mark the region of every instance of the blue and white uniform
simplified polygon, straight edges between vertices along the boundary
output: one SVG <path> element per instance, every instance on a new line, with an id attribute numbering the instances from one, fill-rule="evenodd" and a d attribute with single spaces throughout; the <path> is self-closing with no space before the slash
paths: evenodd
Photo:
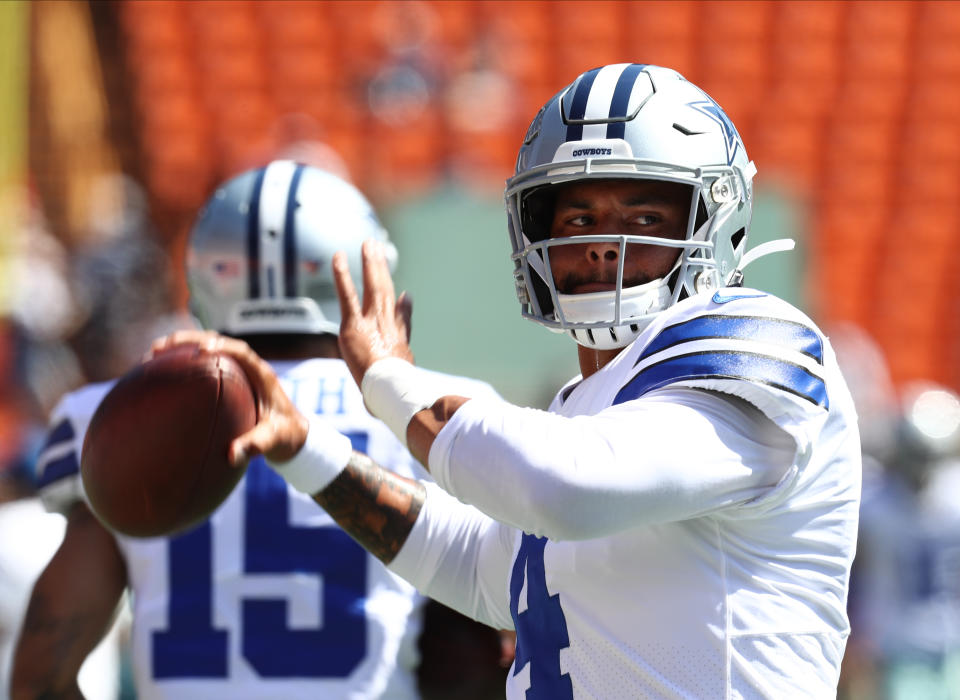
<path id="1" fill-rule="evenodd" d="M 423 600 L 411 585 L 390 572 L 352 540 L 310 498 L 288 487 L 260 458 L 252 461 L 243 480 L 211 518 L 194 530 L 173 538 L 116 538 L 127 565 L 133 608 L 132 654 L 137 692 L 140 699 L 285 698 L 416 698 L 417 641 Z M 319 360 L 273 363 L 289 395 L 303 412 L 320 414 L 353 441 L 354 446 L 399 473 L 412 477 L 425 474 L 385 426 L 367 414 L 357 387 L 342 360 Z M 65 396 L 54 412 L 49 440 L 40 460 L 41 493 L 49 509 L 63 511 L 83 495 L 78 464 L 84 433 L 99 402 L 113 384 L 93 385 Z"/>
<path id="2" fill-rule="evenodd" d="M 834 696 L 848 631 L 846 597 L 856 538 L 861 479 L 859 440 L 853 404 L 827 340 L 808 317 L 781 300 L 750 289 L 726 288 L 689 298 L 664 311 L 604 369 L 564 386 L 547 413 L 480 399 L 466 402 L 437 436 L 428 459 L 435 483 L 408 541 L 390 567 L 428 594 L 480 621 L 517 630 L 517 657 L 506 682 L 508 699 L 623 698 L 821 698 Z"/>

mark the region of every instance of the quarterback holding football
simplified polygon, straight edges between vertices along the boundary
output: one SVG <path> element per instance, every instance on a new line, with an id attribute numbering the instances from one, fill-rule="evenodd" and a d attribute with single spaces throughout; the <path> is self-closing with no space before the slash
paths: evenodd
<path id="1" fill-rule="evenodd" d="M 581 373 L 560 389 L 547 412 L 459 394 L 455 387 L 415 366 L 407 343 L 408 309 L 395 298 L 382 245 L 364 244 L 363 295 L 358 295 L 344 255 L 333 260 L 342 312 L 339 346 L 366 403 L 429 469 L 436 483 L 402 479 L 347 446 L 346 438 L 323 416 L 304 416 L 282 392 L 270 367 L 243 343 L 211 334 L 175 334 L 155 346 L 198 341 L 238 359 L 267 403 L 258 425 L 232 444 L 237 463 L 261 452 L 290 485 L 314 497 L 347 531 L 421 591 L 491 626 L 516 629 L 518 646 L 506 688 L 507 698 L 821 698 L 834 696 L 849 628 L 846 603 L 860 501 L 860 445 L 853 404 L 828 340 L 807 316 L 781 299 L 744 285 L 744 267 L 782 244 L 747 251 L 755 170 L 737 130 L 717 103 L 673 70 L 640 64 L 615 64 L 584 72 L 545 105 L 530 125 L 506 191 L 515 285 L 524 316 L 575 340 Z"/>

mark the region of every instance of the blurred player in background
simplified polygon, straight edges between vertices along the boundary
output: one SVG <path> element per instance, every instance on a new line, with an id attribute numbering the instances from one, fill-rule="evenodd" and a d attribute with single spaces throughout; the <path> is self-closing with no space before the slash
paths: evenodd
<path id="1" fill-rule="evenodd" d="M 63 537 L 65 525 L 63 518 L 47 512 L 36 495 L 32 474 L 32 454 L 23 454 L 20 460 L 0 466 L 0 698 L 5 698 L 10 686 L 12 658 L 31 591 L 36 580 L 56 550 Z M 115 700 L 118 695 L 120 676 L 119 630 L 115 629 L 89 655 L 78 673 L 78 682 L 87 700 Z"/>
<path id="2" fill-rule="evenodd" d="M 68 394 L 55 410 L 39 470 L 45 504 L 69 517 L 64 543 L 36 585 L 17 652 L 12 697 L 76 696 L 76 670 L 110 623 L 124 589 L 133 591 L 132 661 L 138 698 L 415 698 L 422 599 L 411 585 L 388 571 L 339 528 L 308 497 L 293 490 L 260 460 L 253 461 L 240 485 L 206 523 L 173 538 L 138 539 L 112 534 L 101 525 L 84 503 L 78 471 L 83 436 L 95 408 L 113 383 L 102 383 Z M 278 161 L 232 178 L 215 192 L 196 222 L 189 245 L 187 269 L 191 308 L 203 326 L 244 338 L 270 361 L 304 414 L 323 414 L 355 447 L 410 478 L 424 473 L 383 424 L 369 415 L 338 351 L 339 311 L 330 264 L 334 251 L 345 250 L 355 271 L 360 272 L 360 243 L 370 238 L 386 246 L 391 268 L 397 256 L 368 201 L 349 183 L 323 170 L 289 161 Z M 463 381 L 464 392 L 493 393 L 487 385 Z"/>
<path id="3" fill-rule="evenodd" d="M 955 700 L 960 697 L 960 398 L 951 390 L 930 382 L 912 382 L 901 389 L 898 415 L 890 433 L 892 442 L 880 468 L 865 473 L 860 538 L 851 589 L 850 610 L 853 629 L 850 644 L 854 663 L 849 670 L 849 700 L 915 700 Z"/>
<path id="4" fill-rule="evenodd" d="M 234 460 L 264 453 L 278 473 L 318 502 L 366 547 L 424 592 L 480 621 L 517 630 L 516 659 L 507 679 L 508 698 L 822 698 L 834 696 L 849 627 L 846 606 L 860 500 L 860 447 L 853 404 L 829 342 L 809 318 L 783 301 L 741 285 L 743 267 L 781 244 L 745 252 L 751 216 L 753 165 L 733 124 L 714 100 L 669 68 L 619 63 L 586 72 L 552 98 L 530 124 L 507 193 L 516 287 L 524 316 L 575 339 L 582 373 L 559 391 L 548 412 L 457 395 L 457 389 L 414 366 L 408 343 L 409 308 L 396 300 L 382 245 L 364 244 L 363 303 L 355 292 L 345 256 L 333 259 L 342 307 L 340 349 L 372 412 L 383 419 L 432 473 L 437 483 L 414 482 L 392 474 L 358 451 L 323 416 L 304 417 L 282 393 L 271 369 L 243 344 L 216 334 L 185 333 L 159 341 L 154 348 L 198 340 L 238 358 L 272 409 L 231 447 Z"/>
<path id="5" fill-rule="evenodd" d="M 120 373 L 140 358 L 153 337 L 184 326 L 183 314 L 169 314 L 169 260 L 152 235 L 142 191 L 126 178 L 103 178 L 96 180 L 95 192 L 114 191 L 122 207 L 90 217 L 89 239 L 68 254 L 50 234 L 39 203 L 32 206 L 22 235 L 28 243 L 11 272 L 18 294 L 10 323 L 2 324 L 12 335 L 13 356 L 0 357 L 1 395 L 20 406 L 27 423 L 4 421 L 7 430 L 16 429 L 17 441 L 0 440 L 0 453 L 18 443 L 21 447 L 12 472 L 0 467 L 0 660 L 0 699 L 9 697 L 14 649 L 34 584 L 63 541 L 67 521 L 60 515 L 46 510 L 37 492 L 36 463 L 47 434 L 47 420 L 57 401 L 73 387 Z M 82 664 L 78 677 L 79 687 L 88 700 L 115 700 L 127 690 L 125 646 L 130 615 L 125 607 L 110 630 Z"/>

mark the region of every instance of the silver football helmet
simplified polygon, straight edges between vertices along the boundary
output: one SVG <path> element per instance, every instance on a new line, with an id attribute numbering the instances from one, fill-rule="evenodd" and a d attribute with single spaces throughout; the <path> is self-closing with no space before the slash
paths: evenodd
<path id="1" fill-rule="evenodd" d="M 523 316 L 559 332 L 567 332 L 581 345 L 602 350 L 628 346 L 656 315 L 687 296 L 741 283 L 741 270 L 751 260 L 744 257 L 752 207 L 752 179 L 756 171 L 732 122 L 713 99 L 672 69 L 627 63 L 606 66 L 586 72 L 552 98 L 540 111 L 529 128 L 518 156 L 515 175 L 508 180 L 505 194 L 513 253 L 515 284 Z M 557 290 L 550 267 L 550 249 L 572 239 L 550 239 L 550 187 L 565 182 L 617 178 L 661 180 L 690 186 L 690 209 L 684 241 L 645 236 L 576 236 L 576 243 L 615 242 L 619 244 L 619 267 L 615 290 L 582 294 L 561 294 Z M 639 243 L 679 248 L 675 267 L 664 277 L 631 288 L 623 285 L 623 260 L 627 244 Z M 792 242 L 776 242 L 753 255 L 791 247 Z"/>
<path id="2" fill-rule="evenodd" d="M 187 253 L 187 273 L 191 310 L 204 327 L 233 335 L 276 333 L 339 334 L 340 312 L 331 267 L 332 254 L 341 249 L 346 252 L 352 278 L 362 285 L 361 243 L 368 238 L 384 242 L 391 272 L 396 265 L 397 253 L 369 202 L 353 185 L 326 171 L 291 161 L 277 160 L 264 167 L 242 173 L 220 186 L 199 214 L 192 231 Z"/>

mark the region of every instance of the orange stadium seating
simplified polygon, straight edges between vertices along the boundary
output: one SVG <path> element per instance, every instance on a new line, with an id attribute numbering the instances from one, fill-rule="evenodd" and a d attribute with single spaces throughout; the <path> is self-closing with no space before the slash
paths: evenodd
<path id="1" fill-rule="evenodd" d="M 355 180 L 381 202 L 425 191 L 451 174 L 494 190 L 508 173 L 528 120 L 553 91 L 585 68 L 625 59 L 671 65 L 705 88 L 731 113 L 760 169 L 760 183 L 777 183 L 809 206 L 810 296 L 815 313 L 824 321 L 853 320 L 863 324 L 889 351 L 896 381 L 933 376 L 960 387 L 960 320 L 950 303 L 958 283 L 948 274 L 946 245 L 957 233 L 956 185 L 960 172 L 960 3 L 933 1 L 911 2 L 613 2 L 336 2 L 177 2 L 158 1 L 117 4 L 145 174 L 155 200 L 169 207 L 195 207 L 215 180 L 279 150 L 277 121 L 295 112 L 313 119 L 322 138 L 341 152 Z M 472 101 L 461 98 L 470 86 L 482 86 L 484 94 Z"/>

